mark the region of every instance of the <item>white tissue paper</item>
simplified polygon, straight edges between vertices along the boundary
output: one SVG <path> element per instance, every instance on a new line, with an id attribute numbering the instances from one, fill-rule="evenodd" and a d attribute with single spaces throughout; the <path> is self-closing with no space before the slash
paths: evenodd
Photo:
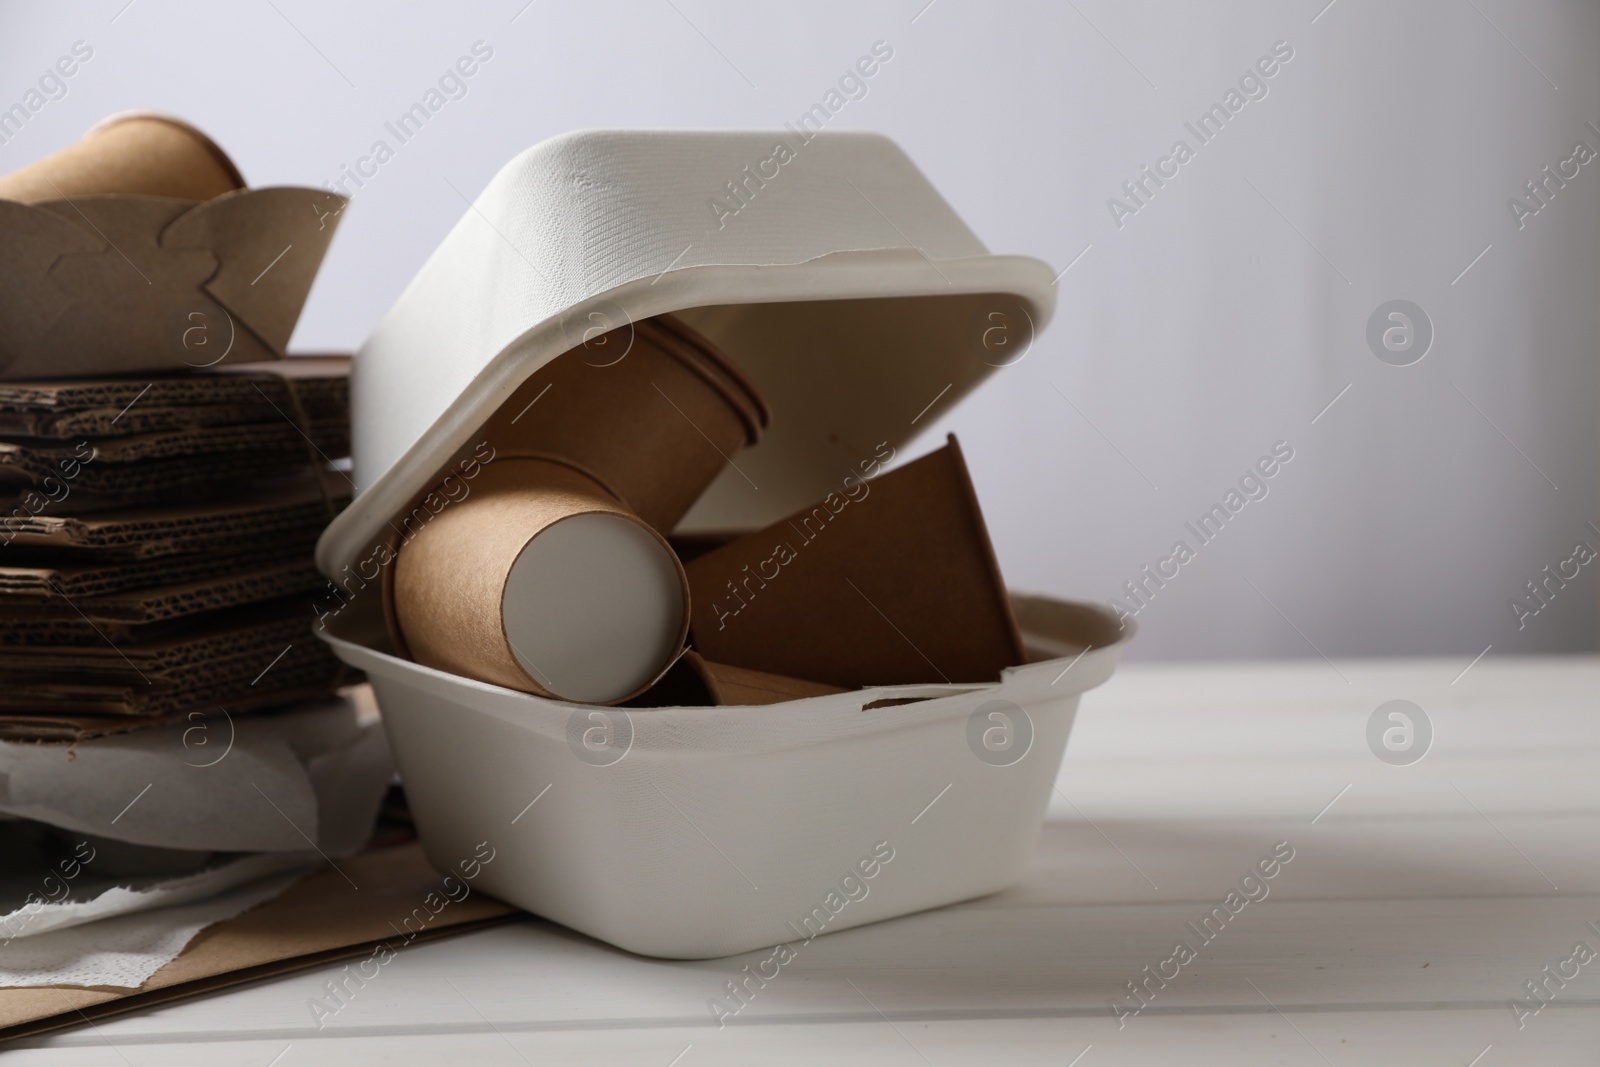
<path id="1" fill-rule="evenodd" d="M 0 743 L 0 847 L 8 859 L 0 873 L 0 987 L 62 985 L 136 987 L 179 953 L 200 930 L 275 896 L 316 867 L 359 850 L 368 840 L 394 765 L 376 716 L 360 717 L 352 700 L 340 699 L 232 719 L 226 715 L 63 746 Z"/>
<path id="2" fill-rule="evenodd" d="M 287 869 L 203 900 L 117 915 L 31 937 L 17 937 L 0 949 L 0 987 L 43 986 L 99 986 L 137 988 L 166 963 L 176 957 L 196 934 L 211 924 L 223 921 L 278 895 L 313 868 L 305 857 L 273 856 L 278 866 L 292 859 Z"/>
<path id="3" fill-rule="evenodd" d="M 348 854 L 363 845 L 394 767 L 380 724 L 360 722 L 353 701 L 342 698 L 284 710 L 232 718 L 225 715 L 80 742 L 72 746 L 0 743 L 0 813 L 30 819 L 75 832 L 170 849 L 245 852 L 288 852 L 319 848 L 331 855 Z"/>
<path id="4" fill-rule="evenodd" d="M 0 894 L 0 908 L 9 908 L 0 917 L 0 971 L 9 961 L 10 949 L 20 941 L 113 916 L 131 914 L 205 900 L 225 891 L 289 871 L 303 873 L 322 861 L 314 852 L 297 853 L 269 853 L 240 856 L 216 856 L 208 866 L 194 874 L 175 876 L 149 875 L 138 878 L 69 881 L 57 875 L 80 899 L 65 896 L 58 902 L 40 901 L 36 893 L 16 907 L 12 894 Z M 83 869 L 93 865 L 93 848 L 85 854 L 91 857 Z M 6 880 L 13 884 L 22 880 L 14 877 Z"/>

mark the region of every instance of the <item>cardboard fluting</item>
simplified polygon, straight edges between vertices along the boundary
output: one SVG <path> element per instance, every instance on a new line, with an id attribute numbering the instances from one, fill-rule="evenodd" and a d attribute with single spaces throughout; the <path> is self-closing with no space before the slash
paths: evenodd
<path id="1" fill-rule="evenodd" d="M 944 448 L 867 482 L 851 476 L 819 504 L 693 560 L 687 567 L 692 597 L 693 647 L 714 662 L 850 688 L 904 684 L 993 682 L 1003 669 L 1025 662 L 1020 637 L 959 447 L 953 435 Z"/>
<path id="2" fill-rule="evenodd" d="M 633 512 L 663 535 L 672 529 L 741 447 L 757 443 L 768 420 L 767 406 L 755 388 L 711 342 L 673 316 L 660 316 L 615 329 L 563 354 L 524 382 L 489 422 L 484 434 L 499 455 L 550 456 L 583 470 Z"/>
<path id="3" fill-rule="evenodd" d="M 203 133 L 179 119 L 148 112 L 128 112 L 108 117 L 94 127 L 78 142 L 0 178 L 0 198 L 25 203 L 104 195 L 144 196 L 203 201 L 246 186 L 244 180 L 228 156 Z"/>
<path id="4" fill-rule="evenodd" d="M 72 741 L 196 711 L 231 714 L 328 695 L 353 677 L 310 633 L 314 605 L 328 594 L 310 559 L 317 534 L 350 498 L 349 480 L 325 467 L 348 449 L 347 359 L 321 358 L 274 373 L 217 370 L 139 378 L 33 381 L 0 386 L 0 740 Z"/>
<path id="5" fill-rule="evenodd" d="M 302 696 L 329 696 L 348 674 L 310 637 L 304 598 L 291 598 L 232 613 L 198 628 L 152 641 L 89 645 L 0 645 L 0 715 L 104 715 L 157 716 L 196 707 L 212 710 L 219 704 L 236 713 L 243 708 L 287 703 Z M 0 728 L 0 737 L 12 732 Z"/>
<path id="6" fill-rule="evenodd" d="M 580 470 L 550 460 L 502 457 L 484 465 L 474 481 L 399 549 L 393 564 L 392 605 L 403 646 L 417 663 L 517 690 L 594 703 L 615 703 L 643 691 L 681 650 L 688 625 L 687 580 L 665 540 Z"/>
<path id="7" fill-rule="evenodd" d="M 70 594 L 68 586 L 96 588 L 102 568 L 0 568 L 0 642 L 23 644 L 94 644 L 113 639 L 115 629 L 136 640 L 140 627 L 300 594 L 309 603 L 326 585 L 303 549 L 298 555 L 264 567 L 259 559 L 234 557 L 225 571 L 198 580 L 85 596 Z M 118 574 L 116 584 L 133 581 L 135 575 Z M 114 569 L 123 572 L 138 569 L 121 566 Z"/>
<path id="8" fill-rule="evenodd" d="M 298 356 L 290 359 L 243 365 L 224 365 L 204 371 L 187 371 L 146 377 L 0 382 L 0 434 L 61 440 L 163 433 L 199 427 L 228 427 L 271 422 L 284 423 L 288 417 L 308 425 L 348 421 L 348 356 Z"/>
<path id="9" fill-rule="evenodd" d="M 164 506 L 136 506 L 84 516 L 57 513 L 53 506 L 21 506 L 0 511 L 0 546 L 16 546 L 9 551 L 30 560 L 40 559 L 65 565 L 86 560 L 119 561 L 169 560 L 178 556 L 201 561 L 231 558 L 240 552 L 269 559 L 286 546 L 300 552 L 314 542 L 329 519 L 350 502 L 349 484 L 307 471 L 302 477 L 242 494 Z M 164 579 L 168 571 L 157 570 L 156 583 Z"/>
<path id="10" fill-rule="evenodd" d="M 0 506 L 30 493 L 49 495 L 68 485 L 75 497 L 73 509 L 82 514 L 138 502 L 151 503 L 189 498 L 217 489 L 226 491 L 239 484 L 292 475 L 306 468 L 310 455 L 339 455 L 349 451 L 348 423 L 336 418 L 302 427 L 281 419 L 276 422 L 107 438 L 85 438 L 75 441 L 0 440 Z"/>
<path id="11" fill-rule="evenodd" d="M 325 458 L 348 454 L 348 357 L 312 357 L 247 367 L 160 374 L 146 378 L 110 378 L 0 383 L 0 543 L 12 544 L 21 518 L 65 512 L 77 516 L 133 505 L 240 495 L 241 487 L 301 476 L 325 465 Z M 348 495 L 349 481 L 334 474 L 343 484 L 322 496 Z"/>

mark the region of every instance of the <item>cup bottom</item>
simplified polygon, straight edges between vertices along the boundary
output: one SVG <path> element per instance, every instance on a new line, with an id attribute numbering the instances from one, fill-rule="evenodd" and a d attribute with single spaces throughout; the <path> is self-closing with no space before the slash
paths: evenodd
<path id="1" fill-rule="evenodd" d="M 530 540 L 518 557 L 506 580 L 501 610 L 506 639 L 519 664 L 545 689 L 566 699 L 595 703 L 615 701 L 648 685 L 679 646 L 684 610 L 680 571 L 669 549 L 643 525 L 617 514 L 591 511 L 561 519 Z"/>

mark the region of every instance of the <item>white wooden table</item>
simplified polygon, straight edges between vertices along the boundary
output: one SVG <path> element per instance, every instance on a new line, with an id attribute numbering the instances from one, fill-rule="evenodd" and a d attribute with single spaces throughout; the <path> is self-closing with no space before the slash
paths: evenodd
<path id="1" fill-rule="evenodd" d="M 307 1007 L 334 967 L 15 1045 L 7 1064 L 206 1065 L 619 1063 L 655 1067 L 761 1063 L 982 1064 L 1430 1064 L 1483 1067 L 1600 1063 L 1600 957 L 1562 984 L 1546 978 L 1546 1007 L 1519 1020 L 1507 1003 L 1568 958 L 1579 941 L 1600 952 L 1600 657 L 1479 661 L 1420 660 L 1130 667 L 1084 700 L 1033 871 L 1019 887 L 988 899 L 817 939 L 724 1030 L 714 1026 L 706 1004 L 751 957 L 687 963 L 642 960 L 535 919 L 409 950 L 319 1032 Z M 1384 764 L 1367 748 L 1366 723 L 1374 708 L 1393 697 L 1412 700 L 1429 715 L 1436 735 L 1429 755 L 1409 767 Z M 1191 930 L 1278 841 L 1294 848 L 1263 900 L 1244 905 L 1206 945 Z M 1109 1003 L 1137 1004 L 1125 985 L 1164 964 L 1181 938 L 1197 955 L 1120 1025 Z"/>

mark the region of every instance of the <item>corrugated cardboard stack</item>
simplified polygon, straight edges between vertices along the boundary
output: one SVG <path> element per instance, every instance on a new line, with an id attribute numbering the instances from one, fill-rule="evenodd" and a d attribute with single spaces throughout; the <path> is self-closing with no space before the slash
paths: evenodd
<path id="1" fill-rule="evenodd" d="M 284 361 L 241 373 L 234 369 L 141 379 L 0 383 L 0 700 L 0 738 L 69 739 L 117 731 L 196 709 L 237 711 L 330 693 L 340 674 L 335 659 L 309 634 L 310 600 L 322 583 L 310 558 L 316 536 L 349 497 L 348 484 L 325 467 L 348 452 L 347 360 L 323 358 Z"/>
<path id="2" fill-rule="evenodd" d="M 0 252 L 6 295 L 0 309 L 0 739 L 77 740 L 202 711 L 236 711 L 329 694 L 342 675 L 335 661 L 309 633 L 311 595 L 321 586 L 311 556 L 318 532 L 349 498 L 349 482 L 332 465 L 349 452 L 347 358 L 280 359 L 344 201 L 315 189 L 248 189 L 225 154 L 192 126 L 163 116 L 130 112 L 104 121 L 78 143 L 0 179 L 0 208 L 8 238 Z"/>

